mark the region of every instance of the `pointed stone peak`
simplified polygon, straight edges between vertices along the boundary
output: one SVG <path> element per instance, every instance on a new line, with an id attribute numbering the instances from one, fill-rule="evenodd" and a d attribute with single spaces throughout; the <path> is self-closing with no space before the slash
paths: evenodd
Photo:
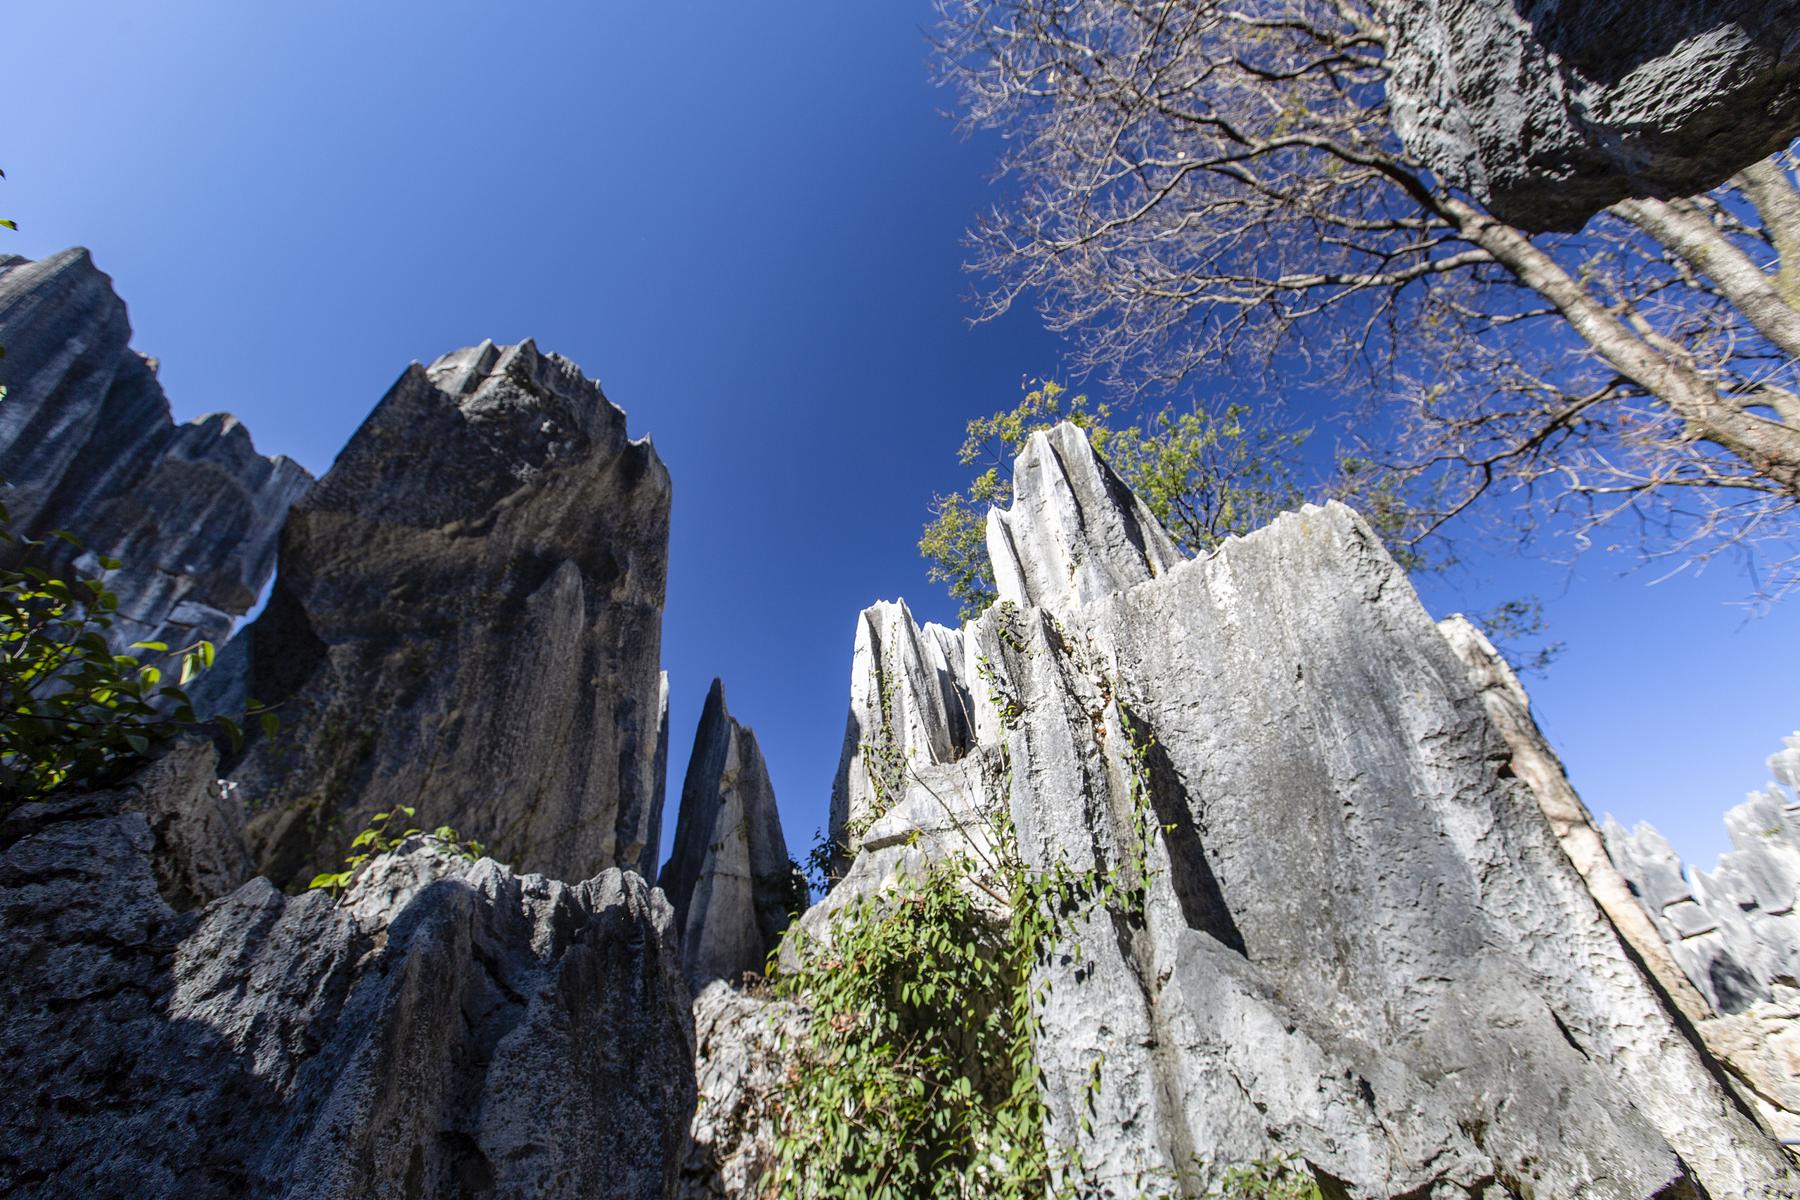
<path id="1" fill-rule="evenodd" d="M 658 881 L 673 906 L 682 939 L 683 970 L 696 990 L 715 979 L 735 981 L 747 973 L 760 973 L 795 908 L 801 905 L 769 775 L 753 731 L 734 720 L 727 707 L 722 681 L 714 679 L 705 702 L 683 786 L 674 845 Z"/>
<path id="2" fill-rule="evenodd" d="M 1013 466 L 1014 501 L 1009 509 L 988 512 L 987 546 L 1000 598 L 1023 606 L 1068 609 L 1166 573 L 1184 557 L 1146 505 L 1094 451 L 1084 430 L 1070 422 L 1033 434 Z"/>
<path id="3" fill-rule="evenodd" d="M 934 624 L 919 626 L 904 600 L 877 602 L 858 615 L 851 676 L 851 700 L 844 744 L 832 794 L 831 833 L 833 844 L 853 853 L 862 831 L 896 798 L 900 781 L 890 778 L 903 767 L 950 763 L 962 758 L 976 741 L 976 701 L 969 682 L 974 675 L 966 633 Z"/>

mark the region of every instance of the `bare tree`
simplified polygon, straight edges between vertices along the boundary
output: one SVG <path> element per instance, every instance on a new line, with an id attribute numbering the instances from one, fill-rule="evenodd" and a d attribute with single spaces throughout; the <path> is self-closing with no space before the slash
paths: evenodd
<path id="1" fill-rule="evenodd" d="M 980 313 L 992 317 L 1033 296 L 1051 327 L 1074 335 L 1079 364 L 1117 382 L 1173 384 L 1201 371 L 1351 384 L 1389 400 L 1371 456 L 1406 482 L 1417 540 L 1496 492 L 1524 499 L 1535 521 L 1563 516 L 1583 539 L 1629 515 L 1638 547 L 1688 563 L 1730 547 L 1761 547 L 1771 596 L 1800 584 L 1794 521 L 1800 509 L 1800 199 L 1789 154 L 1756 165 L 1711 195 L 1687 201 L 1627 200 L 1575 235 L 1527 235 L 1441 185 L 1407 155 L 1390 125 L 1385 94 L 1387 30 L 1367 0 L 941 0 L 940 70 L 959 91 L 967 127 L 1003 130 L 1011 196 L 972 231 L 973 265 L 988 281 Z"/>

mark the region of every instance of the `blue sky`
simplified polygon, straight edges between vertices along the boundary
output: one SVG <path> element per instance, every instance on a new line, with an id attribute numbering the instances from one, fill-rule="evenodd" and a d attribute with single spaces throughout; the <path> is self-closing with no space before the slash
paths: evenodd
<path id="1" fill-rule="evenodd" d="M 129 302 L 138 348 L 157 357 L 178 418 L 231 410 L 247 422 L 263 452 L 289 454 L 319 473 L 407 363 L 478 341 L 532 338 L 578 362 L 655 442 L 676 481 L 664 657 L 673 681 L 673 791 L 710 678 L 723 676 L 732 712 L 758 731 L 797 856 L 821 826 L 843 730 L 854 619 L 867 602 L 903 594 L 921 618 L 950 619 L 955 608 L 926 581 L 914 547 L 928 496 L 959 482 L 954 455 L 965 419 L 1013 403 L 1022 378 L 1056 372 L 1066 349 L 1027 313 L 971 330 L 960 234 L 991 198 L 996 141 L 959 139 L 927 77 L 927 0 L 784 3 L 410 0 L 251 5 L 238 0 L 14 0 L 3 22 L 8 52 L 0 212 L 22 225 L 0 248 L 34 257 L 86 244 Z M 1799 722 L 1800 600 L 1759 619 L 1735 605 L 1748 586 L 1728 565 L 1655 585 L 1624 556 L 1587 555 L 1573 571 L 1499 548 L 1420 588 L 1435 615 L 1536 591 L 1566 651 L 1548 677 L 1529 681 L 1539 717 L 1593 810 L 1657 822 L 1687 856 L 1707 863 L 1725 845 L 1719 814 L 1764 780 L 1762 761 Z"/>

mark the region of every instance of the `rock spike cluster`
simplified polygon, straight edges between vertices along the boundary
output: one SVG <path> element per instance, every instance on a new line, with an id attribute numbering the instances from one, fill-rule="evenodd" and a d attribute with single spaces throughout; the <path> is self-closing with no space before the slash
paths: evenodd
<path id="1" fill-rule="evenodd" d="M 82 555 L 59 543 L 46 548 L 55 563 L 77 562 L 92 575 L 103 556 L 126 564 L 106 577 L 120 601 L 111 638 L 120 650 L 136 641 L 161 641 L 179 649 L 199 639 L 222 642 L 237 619 L 255 604 L 273 568 L 276 542 L 287 512 L 313 481 L 305 469 L 287 458 L 259 456 L 246 429 L 226 413 L 176 425 L 153 362 L 133 350 L 127 308 L 85 249 L 73 248 L 37 262 L 0 255 L 0 342 L 7 350 L 0 372 L 7 393 L 0 409 L 0 493 L 19 532 L 39 539 L 58 529 L 77 531 L 86 546 Z"/>
<path id="2" fill-rule="evenodd" d="M 1629 832 L 1609 816 L 1604 825 L 1606 845 L 1617 868 L 1688 982 L 1705 1000 L 1697 1029 L 1748 1101 L 1783 1138 L 1800 1139 L 1800 910 L 1800 734 L 1797 730 L 1769 760 L 1770 782 L 1724 815 L 1733 847 L 1711 871 L 1688 868 L 1656 828 L 1642 823 Z"/>

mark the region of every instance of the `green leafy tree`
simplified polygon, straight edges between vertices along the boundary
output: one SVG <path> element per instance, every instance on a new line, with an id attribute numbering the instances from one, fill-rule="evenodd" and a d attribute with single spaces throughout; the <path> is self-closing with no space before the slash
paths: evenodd
<path id="1" fill-rule="evenodd" d="M 1247 533 L 1303 500 L 1293 465 L 1307 434 L 1251 423 L 1247 407 L 1234 404 L 1215 414 L 1196 404 L 1182 409 L 1174 405 L 1129 420 L 1105 403 L 1096 404 L 1053 381 L 1032 385 L 1016 407 L 968 422 L 958 461 L 980 470 L 965 490 L 935 496 L 919 546 L 932 581 L 946 583 L 965 620 L 976 616 L 997 598 L 985 546 L 986 512 L 991 507 L 1006 507 L 1012 500 L 1011 464 L 1033 433 L 1069 420 L 1086 431 L 1096 451 L 1143 500 L 1183 550 L 1192 555 L 1211 548 L 1231 535 Z"/>
<path id="2" fill-rule="evenodd" d="M 225 716 L 199 720 L 184 689 L 188 681 L 213 664 L 214 646 L 203 641 L 175 652 L 161 642 L 137 643 L 127 649 L 145 652 L 153 661 L 114 651 L 109 636 L 118 602 L 101 577 L 48 567 L 47 543 L 18 535 L 4 506 L 0 506 L 0 560 L 16 565 L 0 567 L 0 789 L 0 817 L 19 805 L 67 790 L 108 786 L 129 774 L 156 745 L 184 732 L 218 733 L 234 743 L 241 739 L 240 721 Z M 277 731 L 274 713 L 253 703 L 250 710 L 271 737 Z M 171 682 L 158 662 L 177 662 L 179 677 Z M 60 530 L 51 536 L 79 547 L 78 540 Z M 117 570 L 117 560 L 100 558 L 102 571 Z"/>

